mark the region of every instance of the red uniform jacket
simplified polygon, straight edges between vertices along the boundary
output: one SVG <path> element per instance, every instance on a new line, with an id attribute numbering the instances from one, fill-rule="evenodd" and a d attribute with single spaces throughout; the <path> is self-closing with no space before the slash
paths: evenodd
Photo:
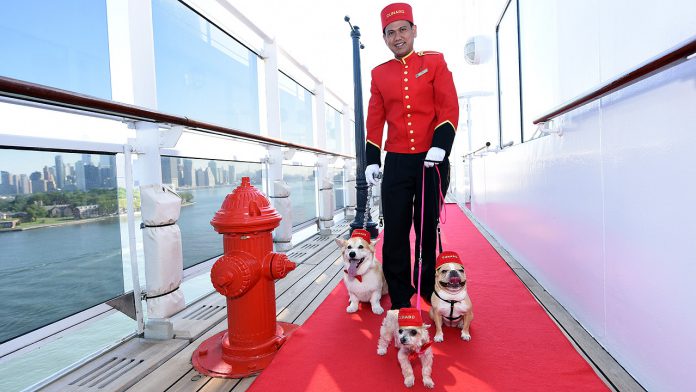
<path id="1" fill-rule="evenodd" d="M 399 153 L 418 153 L 427 152 L 431 146 L 442 148 L 449 155 L 455 134 L 459 116 L 458 100 L 452 76 L 442 54 L 437 52 L 413 52 L 401 59 L 392 59 L 372 69 L 371 92 L 367 117 L 366 164 L 380 164 L 384 125 L 385 120 L 388 126 L 386 142 L 383 147 L 385 151 Z"/>

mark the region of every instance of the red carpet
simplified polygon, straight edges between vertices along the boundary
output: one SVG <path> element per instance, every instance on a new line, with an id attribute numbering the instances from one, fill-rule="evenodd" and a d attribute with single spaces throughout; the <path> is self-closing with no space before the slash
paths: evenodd
<path id="1" fill-rule="evenodd" d="M 475 317 L 471 327 L 472 341 L 462 341 L 456 328 L 445 328 L 445 342 L 434 344 L 433 378 L 436 391 L 604 391 L 609 390 L 576 351 L 503 260 L 482 236 L 456 205 L 447 204 L 447 221 L 443 226 L 443 249 L 459 252 L 467 271 L 469 295 L 472 299 Z M 382 317 L 372 313 L 368 304 L 363 304 L 357 313 L 350 315 L 345 312 L 348 298 L 344 284 L 340 283 L 302 327 L 294 333 L 270 365 L 251 386 L 250 391 L 333 391 L 360 392 L 409 390 L 404 386 L 394 347 L 390 346 L 386 357 L 375 354 Z M 416 384 L 411 390 L 425 390 L 420 373 L 420 364 L 415 364 Z M 382 302 L 385 309 L 389 309 L 389 297 L 384 295 Z M 431 320 L 424 311 L 424 320 Z M 412 302 L 415 307 L 415 295 Z"/>

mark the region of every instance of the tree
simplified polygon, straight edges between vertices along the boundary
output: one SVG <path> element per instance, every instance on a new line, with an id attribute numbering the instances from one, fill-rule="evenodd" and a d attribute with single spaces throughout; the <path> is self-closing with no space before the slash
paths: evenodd
<path id="1" fill-rule="evenodd" d="M 179 192 L 179 196 L 180 196 L 182 200 L 182 204 L 186 203 L 190 203 L 193 201 L 194 197 L 192 193 L 188 192 Z"/>
<path id="2" fill-rule="evenodd" d="M 47 211 L 43 208 L 40 206 L 33 204 L 28 206 L 27 206 L 25 210 L 26 212 L 29 216 L 29 221 L 36 221 L 38 217 L 39 218 L 43 218 L 47 216 Z"/>

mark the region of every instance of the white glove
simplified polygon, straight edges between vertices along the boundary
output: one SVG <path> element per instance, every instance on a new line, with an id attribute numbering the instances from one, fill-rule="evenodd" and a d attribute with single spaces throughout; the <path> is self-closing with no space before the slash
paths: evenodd
<path id="1" fill-rule="evenodd" d="M 427 169 L 442 162 L 445 156 L 445 150 L 437 147 L 431 147 L 428 152 L 425 158 L 424 165 Z"/>
<path id="2" fill-rule="evenodd" d="M 380 166 L 377 164 L 371 164 L 366 167 L 365 172 L 365 176 L 366 180 L 369 185 L 378 185 L 380 180 L 378 177 L 380 170 L 379 172 Z"/>

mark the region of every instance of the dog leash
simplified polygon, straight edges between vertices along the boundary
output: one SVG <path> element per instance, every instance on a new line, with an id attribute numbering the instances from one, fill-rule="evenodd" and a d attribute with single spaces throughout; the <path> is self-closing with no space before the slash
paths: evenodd
<path id="1" fill-rule="evenodd" d="M 424 224 L 425 190 L 425 164 L 422 170 L 422 177 L 421 181 L 422 185 L 421 196 L 421 208 L 420 231 L 418 266 L 418 280 L 416 309 L 420 312 L 421 308 L 421 294 L 422 260 L 422 253 L 423 231 Z M 436 185 L 438 194 L 437 201 L 437 232 L 439 244 L 439 250 L 441 254 L 443 252 L 440 228 L 440 223 L 441 223 L 440 217 L 444 203 L 444 197 L 442 193 L 441 184 L 442 181 L 440 172 L 438 166 L 434 165 L 438 178 Z M 443 223 L 446 221 L 446 214 L 441 222 Z"/>
<path id="2" fill-rule="evenodd" d="M 435 184 L 437 188 L 438 192 L 437 218 L 437 234 L 438 236 L 439 250 L 441 254 L 443 251 L 441 236 L 441 232 L 440 223 L 446 223 L 446 210 L 443 208 L 445 203 L 445 198 L 442 192 L 441 186 L 442 182 L 441 174 L 437 165 L 433 167 L 435 167 L 438 177 L 438 182 Z"/>

